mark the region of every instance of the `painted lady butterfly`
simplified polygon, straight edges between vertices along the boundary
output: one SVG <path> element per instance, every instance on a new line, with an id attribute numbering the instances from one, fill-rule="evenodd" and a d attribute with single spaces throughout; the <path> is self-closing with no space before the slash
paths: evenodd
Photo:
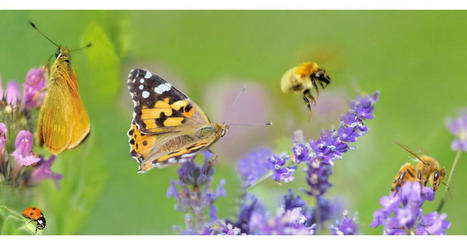
<path id="1" fill-rule="evenodd" d="M 193 102 L 184 94 L 160 77 L 142 69 L 133 69 L 130 73 L 128 79 L 128 88 L 134 103 L 134 110 L 131 128 L 128 132 L 130 147 L 131 148 L 130 155 L 137 160 L 140 164 L 138 172 L 145 172 L 154 167 L 165 167 L 179 162 L 185 159 L 194 157 L 197 151 L 208 148 L 226 133 L 230 126 L 226 124 L 211 123 L 209 119 L 202 109 Z"/>

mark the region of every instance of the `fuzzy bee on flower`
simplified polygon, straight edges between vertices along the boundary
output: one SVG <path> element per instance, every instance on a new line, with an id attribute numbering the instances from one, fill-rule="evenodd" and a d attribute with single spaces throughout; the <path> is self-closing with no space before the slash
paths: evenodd
<path id="1" fill-rule="evenodd" d="M 319 86 L 324 90 L 331 81 L 330 77 L 326 71 L 323 68 L 319 67 L 317 63 L 313 62 L 305 62 L 288 70 L 282 77 L 281 82 L 281 89 L 284 93 L 291 92 L 298 92 L 302 93 L 302 97 L 310 113 L 312 104 L 316 103 L 316 99 L 319 96 Z M 312 95 L 312 90 L 316 91 L 316 98 Z"/>
<path id="2" fill-rule="evenodd" d="M 398 144 L 402 148 L 415 157 L 419 160 L 419 161 L 414 168 L 412 164 L 407 163 L 401 167 L 399 171 L 395 177 L 393 184 L 391 186 L 391 191 L 395 191 L 397 193 L 399 188 L 401 188 L 404 183 L 408 181 L 413 182 L 420 182 L 424 187 L 429 183 L 431 184 L 433 191 L 436 191 L 445 178 L 446 174 L 445 168 L 440 168 L 439 162 L 435 159 L 429 156 L 419 156 L 407 147 L 397 142 L 394 143 Z"/>

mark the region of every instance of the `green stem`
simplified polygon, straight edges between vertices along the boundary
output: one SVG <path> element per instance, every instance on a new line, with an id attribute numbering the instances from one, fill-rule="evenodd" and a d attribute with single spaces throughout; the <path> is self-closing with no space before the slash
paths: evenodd
<path id="1" fill-rule="evenodd" d="M 273 175 L 273 171 L 269 171 L 268 173 L 263 176 L 251 185 L 245 189 L 248 190 L 246 191 L 250 190 L 257 185 L 265 181 Z M 293 161 L 288 164 L 285 164 L 284 168 L 285 167 L 290 167 L 294 165 L 299 165 L 294 162 Z"/>
<path id="2" fill-rule="evenodd" d="M 273 172 L 271 171 L 269 171 L 269 172 L 259 179 L 254 183 L 248 187 L 247 186 L 246 190 L 250 190 L 257 185 L 263 182 L 272 176 Z"/>
<path id="3" fill-rule="evenodd" d="M 454 174 L 454 171 L 462 153 L 462 151 L 458 151 L 456 155 L 450 172 L 446 184 L 445 192 L 441 201 L 439 205 L 438 204 L 437 212 L 440 213 L 443 207 L 448 193 L 449 193 L 450 183 Z"/>

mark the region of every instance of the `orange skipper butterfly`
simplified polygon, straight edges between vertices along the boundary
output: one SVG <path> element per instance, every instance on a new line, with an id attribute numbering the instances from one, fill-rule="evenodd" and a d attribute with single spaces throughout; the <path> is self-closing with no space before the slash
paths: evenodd
<path id="1" fill-rule="evenodd" d="M 30 22 L 31 26 L 58 48 L 55 54 L 55 60 L 50 68 L 47 86 L 47 93 L 39 114 L 36 136 L 36 141 L 39 146 L 45 145 L 45 148 L 51 153 L 55 155 L 62 153 L 62 152 L 76 147 L 87 137 L 90 132 L 90 122 L 88 114 L 81 100 L 76 75 L 72 68 L 70 50 L 62 45 L 58 45 L 49 38 L 39 31 L 35 24 Z M 89 43 L 86 48 L 92 46 Z"/>

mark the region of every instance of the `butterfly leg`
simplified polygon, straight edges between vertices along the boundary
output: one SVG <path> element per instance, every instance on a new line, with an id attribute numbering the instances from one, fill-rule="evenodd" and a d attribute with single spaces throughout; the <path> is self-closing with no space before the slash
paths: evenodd
<path id="1" fill-rule="evenodd" d="M 46 88 L 42 88 L 38 93 L 36 93 L 32 99 L 32 101 L 34 101 L 38 99 L 39 95 L 40 95 L 45 92 L 47 91 L 47 87 L 44 87 Z"/>

